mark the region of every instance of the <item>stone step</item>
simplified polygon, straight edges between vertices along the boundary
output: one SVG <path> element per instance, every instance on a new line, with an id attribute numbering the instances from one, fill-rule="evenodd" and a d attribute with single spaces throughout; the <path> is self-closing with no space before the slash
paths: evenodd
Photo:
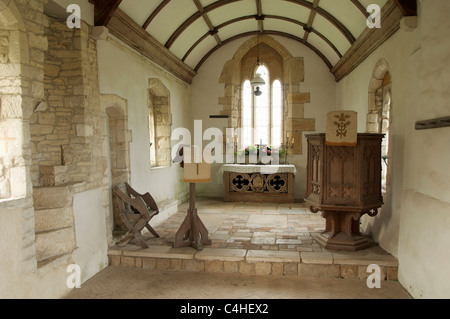
<path id="1" fill-rule="evenodd" d="M 76 247 L 75 235 L 73 227 L 67 227 L 63 228 L 50 231 L 36 232 L 35 239 L 36 254 L 36 258 L 38 263 L 50 258 L 66 254 L 70 254 Z"/>
<path id="2" fill-rule="evenodd" d="M 59 255 L 48 258 L 37 262 L 37 267 L 40 273 L 44 273 L 48 270 L 52 270 L 53 268 L 62 266 L 66 268 L 67 268 L 68 265 L 73 263 L 73 258 L 72 254 L 61 254 L 63 255 Z"/>
<path id="3" fill-rule="evenodd" d="M 65 207 L 63 208 L 41 209 L 35 210 L 35 232 L 43 232 L 69 227 L 73 227 L 74 220 L 72 207 Z"/>
<path id="4" fill-rule="evenodd" d="M 71 185 L 66 185 L 62 186 L 42 187 L 33 187 L 33 194 L 34 206 L 36 210 L 42 209 L 46 209 L 61 208 L 68 207 L 72 205 L 73 198 L 72 193 L 70 189 Z"/>
<path id="5" fill-rule="evenodd" d="M 390 255 L 381 255 L 369 253 L 323 252 L 303 252 L 281 251 L 236 249 L 226 248 L 204 248 L 201 252 L 189 247 L 179 248 L 173 248 L 169 246 L 151 246 L 146 249 L 129 245 L 124 247 L 113 246 L 108 250 L 108 255 L 111 266 L 116 266 L 181 271 L 208 272 L 236 273 L 246 275 L 287 276 L 301 276 L 321 278 L 367 279 L 374 271 L 368 272 L 368 265 L 375 264 L 380 267 L 380 279 L 397 281 L 398 265 L 397 259 Z"/>

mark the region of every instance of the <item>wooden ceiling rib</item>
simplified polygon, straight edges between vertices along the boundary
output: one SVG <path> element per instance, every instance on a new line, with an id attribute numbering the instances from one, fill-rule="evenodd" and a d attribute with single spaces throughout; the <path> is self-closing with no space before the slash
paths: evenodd
<path id="1" fill-rule="evenodd" d="M 172 34 L 164 46 L 169 49 L 175 41 L 186 29 L 189 26 L 194 22 L 205 14 L 209 13 L 208 12 L 216 9 L 231 3 L 240 1 L 242 0 L 223 0 L 210 4 L 209 6 L 205 7 L 203 11 L 202 12 L 198 11 L 190 17 L 178 27 L 176 31 Z"/>
<path id="2" fill-rule="evenodd" d="M 279 36 L 293 40 L 301 43 L 305 45 L 314 51 L 324 62 L 330 69 L 333 67 L 331 63 L 322 52 L 309 43 L 304 43 L 303 39 L 288 33 L 277 31 L 264 30 L 262 34 L 269 35 L 274 35 Z M 231 42 L 243 37 L 252 36 L 261 34 L 261 32 L 257 31 L 251 31 L 249 32 L 245 32 L 234 36 L 223 41 L 221 45 L 217 45 L 206 54 L 194 68 L 195 72 L 197 72 L 204 62 L 208 59 L 210 55 L 216 51 L 223 45 Z"/>
<path id="3" fill-rule="evenodd" d="M 285 17 L 270 15 L 264 15 L 264 18 L 269 19 L 281 20 L 289 22 L 297 25 L 302 28 L 304 28 L 308 25 L 293 19 Z M 316 34 L 318 36 L 330 46 L 334 51 L 340 59 L 342 55 L 332 42 L 321 33 L 314 29 L 315 28 L 310 28 L 309 31 Z M 256 19 L 257 16 L 252 15 L 250 16 L 246 16 L 237 18 L 223 23 L 215 28 L 218 30 L 226 26 L 240 21 L 252 19 Z M 185 61 L 190 54 L 195 48 L 197 46 L 206 38 L 210 35 L 209 32 L 202 36 L 199 40 L 192 45 L 183 57 L 181 61 Z M 302 39 L 302 43 L 306 42 L 305 39 Z M 308 47 L 313 47 L 310 43 Z M 327 59 L 327 65 L 329 62 Z M 265 33 L 264 31 L 261 33 Z M 216 48 L 214 51 L 218 49 Z M 317 52 L 316 48 L 315 50 Z"/>
<path id="4" fill-rule="evenodd" d="M 318 6 L 314 8 L 314 4 L 309 2 L 305 0 L 284 0 L 286 1 L 294 3 L 305 7 L 311 10 L 314 10 L 334 25 L 346 38 L 350 43 L 351 44 L 353 44 L 356 40 L 350 31 L 346 28 L 344 24 L 331 14 L 325 10 Z"/>
<path id="5" fill-rule="evenodd" d="M 211 54 L 226 44 L 243 37 L 261 34 L 276 35 L 294 40 L 313 50 L 324 62 L 335 76 L 338 81 L 360 63 L 365 57 L 384 41 L 387 35 L 391 34 L 397 27 L 398 11 L 404 16 L 417 14 L 416 0 L 372 0 L 377 4 L 381 5 L 390 18 L 387 26 L 376 32 L 367 29 L 366 20 L 369 15 L 365 7 L 369 1 L 363 0 L 273 0 L 268 1 L 258 0 L 154 0 L 150 2 L 129 0 L 88 0 L 95 5 L 95 15 L 96 25 L 108 25 L 110 19 L 120 12 L 120 19 L 116 19 L 112 34 L 124 40 L 134 48 L 151 59 L 156 55 L 165 68 L 170 64 L 170 71 L 182 66 L 182 78 L 189 83 L 191 78 Z M 124 21 L 131 25 L 124 15 L 129 14 L 130 20 L 138 21 L 138 30 L 133 30 L 131 34 L 136 35 L 136 41 L 151 41 L 151 46 L 144 43 L 132 43 L 127 37 Z M 154 53 L 144 52 L 144 48 L 157 48 Z M 170 58 L 164 59 L 161 55 L 165 51 Z M 116 10 L 119 5 L 124 10 Z M 178 5 L 188 5 L 188 7 L 178 7 Z M 375 33 L 377 38 L 371 39 Z M 146 32 L 150 37 L 143 36 Z M 192 68 L 189 72 L 186 67 Z"/>
<path id="6" fill-rule="evenodd" d="M 149 25 L 152 21 L 159 13 L 171 0 L 163 0 L 158 6 L 150 15 L 146 20 L 142 27 L 145 31 Z"/>
<path id="7" fill-rule="evenodd" d="M 305 7 L 316 13 L 318 13 L 326 19 L 336 27 L 345 37 L 349 42 L 351 44 L 355 43 L 355 39 L 350 31 L 337 19 L 332 15 L 325 10 L 319 7 L 316 2 L 319 2 L 315 0 L 313 4 L 304 0 L 284 0 Z M 222 0 L 211 4 L 209 6 L 205 7 L 203 11 L 199 11 L 190 17 L 180 25 L 177 29 L 170 37 L 165 45 L 169 50 L 173 44 L 182 33 L 195 21 L 199 18 L 204 15 L 208 12 L 214 10 L 231 3 L 240 1 L 242 0 Z M 256 0 L 257 6 L 257 17 L 260 33 L 263 29 L 262 22 L 264 20 L 264 16 L 262 13 L 262 8 L 260 0 Z M 351 2 L 354 3 L 360 1 L 355 0 Z"/>
<path id="8" fill-rule="evenodd" d="M 351 1 L 361 12 L 366 18 L 369 17 L 369 14 L 366 9 L 359 1 L 360 0 L 351 0 Z"/>

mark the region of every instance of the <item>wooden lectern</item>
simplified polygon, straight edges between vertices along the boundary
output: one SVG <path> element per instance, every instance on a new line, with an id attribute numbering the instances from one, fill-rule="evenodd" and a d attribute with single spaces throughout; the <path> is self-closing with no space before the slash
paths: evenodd
<path id="1" fill-rule="evenodd" d="M 205 183 L 210 182 L 211 176 L 211 164 L 207 163 L 204 159 L 192 161 L 188 163 L 184 161 L 183 148 L 177 153 L 183 157 L 183 161 L 179 164 L 184 168 L 184 182 L 190 183 L 190 191 L 189 208 L 185 219 L 176 234 L 175 239 L 174 248 L 190 246 L 198 250 L 202 250 L 204 245 L 211 245 L 211 240 L 207 237 L 209 237 L 208 231 L 198 215 L 195 205 L 195 187 L 196 183 Z M 191 150 L 192 155 L 194 155 L 192 148 Z"/>

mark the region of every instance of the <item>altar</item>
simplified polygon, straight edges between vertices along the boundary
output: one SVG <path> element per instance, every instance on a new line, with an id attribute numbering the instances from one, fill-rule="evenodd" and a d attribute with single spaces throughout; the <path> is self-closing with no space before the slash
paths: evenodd
<path id="1" fill-rule="evenodd" d="M 258 202 L 289 203 L 294 202 L 293 187 L 293 182 L 296 171 L 295 165 L 252 165 L 226 164 L 221 167 L 224 178 L 224 201 L 231 202 L 239 201 L 246 202 Z"/>

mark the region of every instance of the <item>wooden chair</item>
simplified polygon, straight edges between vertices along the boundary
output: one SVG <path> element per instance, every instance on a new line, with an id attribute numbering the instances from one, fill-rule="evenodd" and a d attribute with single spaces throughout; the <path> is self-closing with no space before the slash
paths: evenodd
<path id="1" fill-rule="evenodd" d="M 123 239 L 119 241 L 118 246 L 124 246 L 134 237 L 140 244 L 144 248 L 148 248 L 148 247 L 141 232 L 145 226 L 155 237 L 159 237 L 155 230 L 151 227 L 149 223 L 152 218 L 160 212 L 154 199 L 149 193 L 141 194 L 137 192 L 127 183 L 123 183 L 113 187 L 114 195 L 115 193 L 117 199 L 120 217 L 123 222 L 129 230 Z"/>

